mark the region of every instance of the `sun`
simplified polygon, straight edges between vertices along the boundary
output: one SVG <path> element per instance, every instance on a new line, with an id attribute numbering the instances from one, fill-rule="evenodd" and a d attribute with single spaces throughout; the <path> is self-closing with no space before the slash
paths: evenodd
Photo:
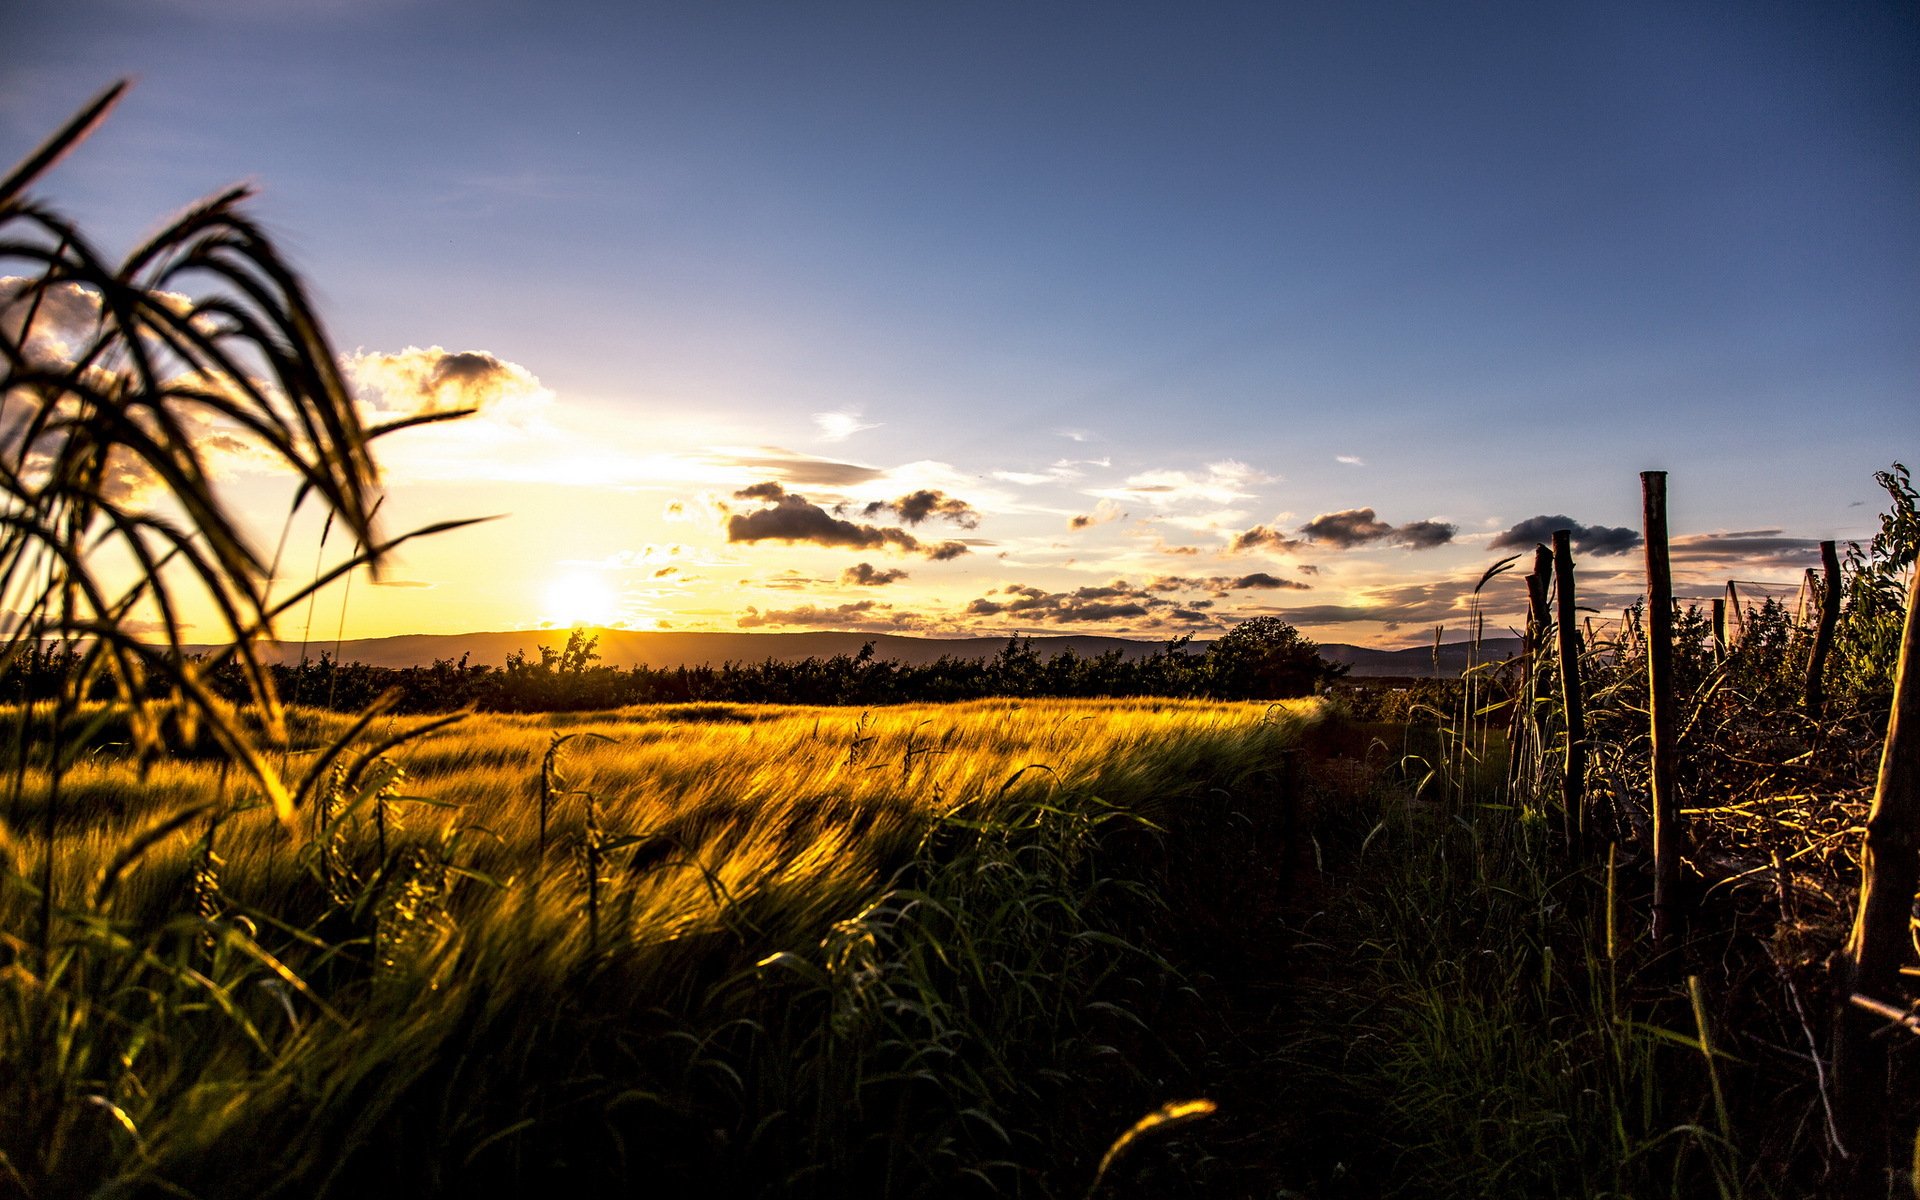
<path id="1" fill-rule="evenodd" d="M 544 618 L 555 626 L 603 626 L 613 624 L 619 616 L 621 603 L 619 593 L 601 573 L 575 572 L 557 578 L 548 585 L 545 595 Z"/>

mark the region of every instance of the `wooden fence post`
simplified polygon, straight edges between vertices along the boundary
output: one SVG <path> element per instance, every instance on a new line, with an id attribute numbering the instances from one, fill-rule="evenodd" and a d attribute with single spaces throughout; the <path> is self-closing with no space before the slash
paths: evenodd
<path id="1" fill-rule="evenodd" d="M 1712 600 L 1712 630 L 1714 662 L 1717 665 L 1724 660 L 1728 652 L 1727 629 L 1727 605 L 1724 597 L 1717 597 Z"/>
<path id="2" fill-rule="evenodd" d="M 1536 545 L 1533 569 L 1525 580 L 1528 592 L 1529 612 L 1521 666 L 1521 678 L 1514 712 L 1509 724 L 1509 786 L 1517 789 L 1521 782 L 1521 767 L 1525 762 L 1537 767 L 1543 744 L 1537 702 L 1543 690 L 1543 681 L 1539 673 L 1540 651 L 1545 646 L 1551 619 L 1547 589 L 1550 585 L 1553 561 L 1551 552 L 1546 546 Z"/>
<path id="3" fill-rule="evenodd" d="M 1884 1194 L 1884 1129 L 1888 1051 L 1883 1019 L 1851 1002 L 1855 996 L 1884 1002 L 1897 1000 L 1895 985 L 1908 950 L 1911 909 L 1920 879 L 1920 700 L 1920 569 L 1916 569 L 1908 587 L 1906 616 L 1891 711 L 1861 855 L 1862 879 L 1856 918 L 1840 962 L 1839 999 L 1834 1048 L 1835 1117 L 1843 1149 L 1858 1164 L 1856 1178 L 1861 1194 Z"/>
<path id="4" fill-rule="evenodd" d="M 1823 575 L 1816 635 L 1807 664 L 1804 693 L 1804 710 L 1809 718 L 1818 721 L 1824 713 L 1824 667 L 1831 650 L 1840 606 L 1841 574 L 1834 540 L 1820 542 Z"/>
<path id="5" fill-rule="evenodd" d="M 1667 947 L 1684 917 L 1680 896 L 1682 836 L 1674 776 L 1675 736 L 1672 649 L 1673 604 L 1668 546 L 1666 471 L 1641 472 L 1647 579 L 1646 631 L 1651 735 L 1651 782 L 1655 883 L 1652 933 L 1657 948 Z"/>
<path id="6" fill-rule="evenodd" d="M 1553 532 L 1554 578 L 1557 600 L 1558 657 L 1562 699 L 1566 728 L 1562 816 L 1570 847 L 1575 855 L 1582 853 L 1585 830 L 1584 777 L 1586 751 L 1583 700 L 1580 678 L 1580 641 L 1577 624 L 1575 582 L 1570 545 L 1571 531 L 1562 529 Z"/>

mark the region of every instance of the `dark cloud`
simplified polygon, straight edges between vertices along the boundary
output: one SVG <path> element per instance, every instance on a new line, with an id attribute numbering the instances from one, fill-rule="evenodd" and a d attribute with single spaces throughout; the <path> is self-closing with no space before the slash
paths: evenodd
<path id="1" fill-rule="evenodd" d="M 1464 633 L 1469 627 L 1475 579 L 1447 579 L 1362 589 L 1352 603 L 1309 605 L 1268 610 L 1274 615 L 1302 627 L 1360 622 L 1376 623 L 1391 631 L 1405 625 L 1426 626 L 1442 625 Z M 1526 605 L 1524 585 L 1504 575 L 1480 591 L 1480 606 L 1490 632 L 1524 620 Z"/>
<path id="2" fill-rule="evenodd" d="M 1392 525 L 1378 520 L 1372 507 L 1322 514 L 1300 527 L 1300 531 L 1309 541 L 1329 543 L 1341 548 L 1349 548 L 1385 539 L 1395 531 Z"/>
<path id="3" fill-rule="evenodd" d="M 862 514 L 871 519 L 890 511 L 907 525 L 917 525 L 929 519 L 938 518 L 948 520 L 964 528 L 971 529 L 978 527 L 981 515 L 967 502 L 935 490 L 921 489 L 891 501 L 881 501 L 868 504 Z"/>
<path id="4" fill-rule="evenodd" d="M 964 613 L 973 616 L 1015 616 L 1040 623 L 1065 624 L 1138 618 L 1147 616 L 1153 609 L 1174 607 L 1171 602 L 1131 587 L 1122 581 L 1113 585 L 1087 587 L 1068 592 L 1051 593 L 1030 585 L 1009 585 L 970 602 Z"/>
<path id="5" fill-rule="evenodd" d="M 1311 590 L 1310 585 L 1291 580 L 1279 578 L 1264 572 L 1257 572 L 1234 579 L 1228 586 L 1227 590 L 1268 589 Z"/>
<path id="6" fill-rule="evenodd" d="M 1298 530 L 1310 542 L 1330 544 L 1343 549 L 1379 542 L 1398 544 L 1414 550 L 1429 549 L 1450 543 L 1458 529 L 1451 523 L 1428 520 L 1414 521 L 1398 527 L 1378 519 L 1375 510 L 1369 507 L 1321 514 Z"/>
<path id="7" fill-rule="evenodd" d="M 768 481 L 737 490 L 735 498 L 760 500 L 770 505 L 748 513 L 731 515 L 727 521 L 728 541 L 733 543 L 772 540 L 864 549 L 891 548 L 903 553 L 924 555 L 936 561 L 946 561 L 968 552 L 967 545 L 952 541 L 929 545 L 898 528 L 863 525 L 837 518 L 800 495 L 786 491 L 778 482 Z"/>
<path id="8" fill-rule="evenodd" d="M 1642 544 L 1641 535 L 1635 530 L 1623 527 L 1587 526 L 1563 515 L 1542 515 L 1526 518 L 1494 538 L 1487 549 L 1514 549 L 1524 551 L 1537 544 L 1551 544 L 1554 531 L 1565 529 L 1571 531 L 1573 547 L 1581 553 L 1599 557 L 1628 554 Z"/>
<path id="9" fill-rule="evenodd" d="M 1277 553 L 1289 553 L 1303 548 L 1305 543 L 1263 525 L 1258 525 L 1237 535 L 1231 544 L 1230 551 L 1236 553 L 1264 549 Z"/>
<path id="10" fill-rule="evenodd" d="M 879 569 L 866 562 L 860 562 L 844 571 L 840 579 L 843 584 L 862 586 L 883 586 L 909 577 L 907 572 L 901 568 Z"/>
<path id="11" fill-rule="evenodd" d="M 1692 565 L 1717 565 L 1729 572 L 1737 569 L 1791 571 L 1817 566 L 1820 562 L 1819 539 L 1788 537 L 1779 528 L 1741 532 L 1686 535 L 1669 539 L 1669 554 L 1672 561 Z"/>
<path id="12" fill-rule="evenodd" d="M 924 620 L 916 614 L 895 611 L 870 599 L 826 608 L 808 605 L 788 610 L 774 610 L 763 613 L 751 605 L 735 620 L 739 628 L 758 628 L 772 626 L 790 626 L 858 630 L 896 630 L 922 627 Z"/>
<path id="13" fill-rule="evenodd" d="M 475 351 L 448 353 L 433 364 L 427 377 L 426 388 L 432 390 L 450 386 L 460 389 L 491 384 L 510 373 L 508 365 L 490 353 Z"/>
<path id="14" fill-rule="evenodd" d="M 1237 590 L 1273 589 L 1294 590 L 1312 590 L 1310 585 L 1277 577 L 1265 572 L 1257 572 L 1236 577 L 1222 576 L 1203 578 L 1176 576 L 1159 577 L 1148 583 L 1144 590 L 1149 593 L 1163 594 L 1187 591 L 1205 591 L 1220 595 Z M 1192 607 L 1204 606 L 1207 602 L 1189 602 Z"/>
<path id="15" fill-rule="evenodd" d="M 1392 536 L 1393 541 L 1414 550 L 1428 549 L 1451 543 L 1457 531 L 1457 526 L 1451 523 L 1425 520 L 1406 523 L 1399 527 Z"/>
<path id="16" fill-rule="evenodd" d="M 1295 569 L 1302 574 L 1313 576 L 1320 574 L 1320 568 L 1314 564 L 1298 564 Z"/>

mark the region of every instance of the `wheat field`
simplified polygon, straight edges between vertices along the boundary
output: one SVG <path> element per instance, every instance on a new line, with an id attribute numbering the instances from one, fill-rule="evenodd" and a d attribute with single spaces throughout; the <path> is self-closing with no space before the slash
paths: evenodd
<path id="1" fill-rule="evenodd" d="M 54 922 L 44 974 L 11 969 L 0 1033 L 23 1044 L 62 1046 L 4 1082 L 6 1159 L 20 1178 L 81 1192 L 177 1185 L 200 1195 L 325 1194 L 398 1173 L 438 1190 L 507 1174 L 574 1172 L 582 1182 L 632 1182 L 644 1157 L 654 1179 L 775 1194 L 868 1187 L 1018 1186 L 1036 1158 L 1083 1173 L 1099 1145 L 1066 1155 L 1036 1118 L 1088 1088 L 1166 969 L 1130 928 L 1157 904 L 1150 873 L 1113 848 L 1153 843 L 1156 830 L 1219 794 L 1257 794 L 1285 749 L 1324 714 L 1314 701 L 1275 705 L 1119 700 L 968 703 L 866 710 L 727 705 L 365 722 L 296 711 L 278 762 L 303 803 L 285 824 L 242 774 L 184 751 L 140 765 L 104 731 L 64 772 L 55 795 L 32 749 L 14 760 L 11 830 L 54 829 Z M 15 834 L 3 927 L 32 930 L 39 838 Z"/>

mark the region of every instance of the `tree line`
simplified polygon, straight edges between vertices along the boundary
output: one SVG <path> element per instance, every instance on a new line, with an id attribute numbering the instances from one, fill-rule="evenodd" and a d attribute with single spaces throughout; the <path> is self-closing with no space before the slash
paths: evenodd
<path id="1" fill-rule="evenodd" d="M 1149 655 L 1128 659 L 1118 650 L 1086 656 L 1069 649 L 1048 655 L 1030 638 L 1011 637 L 999 653 L 984 659 L 947 655 L 920 665 L 877 657 L 870 642 L 857 654 L 678 667 L 615 667 L 601 663 L 597 636 L 575 629 L 563 647 L 540 645 L 535 656 L 515 651 L 501 667 L 471 662 L 469 656 L 400 668 L 336 662 L 330 655 L 270 667 L 277 693 L 287 703 L 347 712 L 362 712 L 376 699 L 392 694 L 395 712 L 426 713 L 464 709 L 511 712 L 600 710 L 639 704 L 711 702 L 858 705 L 953 702 L 985 698 L 1086 698 L 1138 696 L 1240 700 L 1281 699 L 1315 694 L 1347 671 L 1319 657 L 1317 644 L 1277 617 L 1258 617 L 1241 624 L 1203 651 L 1192 650 L 1189 637 L 1174 638 Z M 53 696 L 78 657 L 72 647 L 31 647 L 4 679 L 5 700 L 15 702 Z M 248 681 L 237 664 L 221 663 L 206 671 L 212 690 L 238 703 L 248 699 Z"/>

